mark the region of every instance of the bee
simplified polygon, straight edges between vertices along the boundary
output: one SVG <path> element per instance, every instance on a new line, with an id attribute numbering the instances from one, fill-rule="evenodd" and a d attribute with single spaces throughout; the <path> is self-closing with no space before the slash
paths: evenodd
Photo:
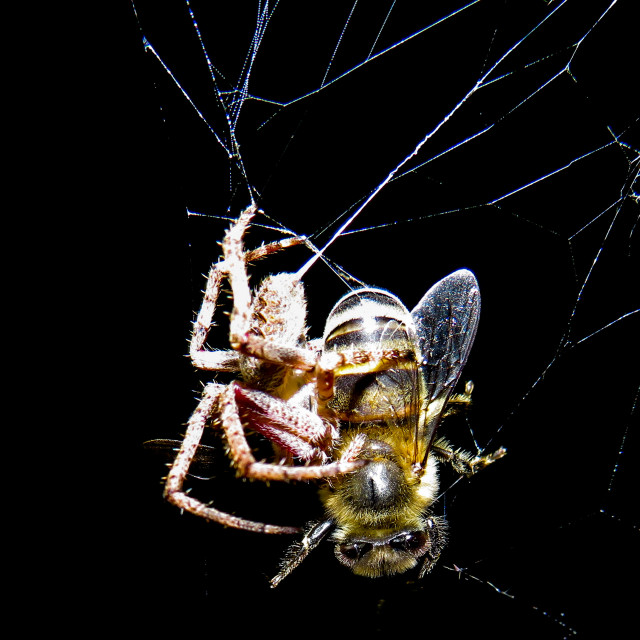
<path id="1" fill-rule="evenodd" d="M 306 339 L 306 299 L 301 280 L 303 271 L 269 276 L 254 290 L 250 290 L 247 267 L 252 261 L 303 242 L 305 238 L 290 238 L 247 252 L 243 237 L 258 209 L 252 203 L 229 229 L 222 243 L 223 258 L 211 266 L 201 307 L 194 324 L 189 353 L 195 367 L 209 372 L 236 374 L 227 385 L 215 380 L 206 384 L 181 442 L 158 440 L 146 444 L 165 451 L 180 445 L 165 481 L 164 495 L 168 501 L 184 511 L 225 526 L 266 534 L 297 534 L 301 528 L 253 521 L 204 503 L 183 486 L 208 451 L 201 439 L 207 426 L 222 432 L 230 460 L 239 476 L 260 481 L 314 481 L 320 483 L 319 494 L 325 510 L 325 519 L 307 525 L 303 539 L 290 547 L 271 585 L 275 587 L 328 536 L 334 541 L 337 559 L 357 574 L 372 577 L 401 573 L 421 562 L 420 578 L 434 566 L 446 542 L 446 521 L 430 511 L 438 492 L 438 461 L 447 461 L 460 473 L 469 476 L 504 455 L 504 448 L 484 457 L 453 450 L 444 440 L 435 438 L 440 423 L 452 401 L 468 402 L 468 395 L 451 396 L 475 338 L 480 309 L 480 294 L 475 276 L 468 270 L 458 270 L 433 286 L 410 314 L 399 298 L 378 288 L 360 288 L 342 297 L 329 314 L 322 340 Z M 223 280 L 230 282 L 233 304 L 229 324 L 229 350 L 211 351 L 206 346 Z M 273 445 L 273 462 L 256 460 L 248 432 L 262 436 Z"/>
<path id="2" fill-rule="evenodd" d="M 381 289 L 365 288 L 348 293 L 335 305 L 326 322 L 320 368 L 329 370 L 329 382 L 319 386 L 318 414 L 339 420 L 341 439 L 334 456 L 339 458 L 345 450 L 357 448 L 366 465 L 352 472 L 325 480 L 319 492 L 327 518 L 309 526 L 302 541 L 291 546 L 271 585 L 275 587 L 327 536 L 334 542 L 335 557 L 355 574 L 373 578 L 405 572 L 420 563 L 419 579 L 432 569 L 446 544 L 447 522 L 430 511 L 439 491 L 438 462 L 449 462 L 458 473 L 470 476 L 506 454 L 504 447 L 487 456 L 476 456 L 454 449 L 436 434 L 450 402 L 469 402 L 471 384 L 462 396 L 451 396 L 474 342 L 480 313 L 480 294 L 476 277 L 464 268 L 449 275 L 430 288 L 411 313 L 395 295 Z"/>

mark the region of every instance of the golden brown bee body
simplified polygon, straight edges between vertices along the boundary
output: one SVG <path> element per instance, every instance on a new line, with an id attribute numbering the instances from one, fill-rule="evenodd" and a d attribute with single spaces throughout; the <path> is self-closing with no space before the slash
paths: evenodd
<path id="1" fill-rule="evenodd" d="M 416 463 L 424 458 L 426 450 L 422 432 L 420 399 L 423 391 L 419 372 L 420 356 L 416 330 L 411 315 L 398 298 L 385 291 L 374 289 L 363 289 L 347 295 L 338 302 L 328 318 L 324 338 L 324 351 L 349 354 L 379 352 L 375 359 L 337 367 L 335 371 L 334 396 L 326 405 L 340 421 L 342 440 L 341 446 L 347 448 L 355 437 L 366 439 L 359 457 L 369 462 L 365 467 L 337 479 L 321 490 L 321 498 L 330 517 L 337 525 L 332 537 L 337 558 L 355 573 L 371 577 L 402 572 L 414 566 L 418 558 L 430 550 L 436 557 L 444 540 L 444 525 L 428 514 L 427 510 L 438 490 L 436 461 L 423 467 Z M 437 539 L 424 533 L 429 530 L 437 532 Z"/>
<path id="2" fill-rule="evenodd" d="M 469 353 L 476 332 L 480 308 L 480 294 L 474 274 L 462 269 L 438 282 L 426 294 L 411 313 L 397 297 L 380 289 L 365 288 L 349 293 L 336 304 L 328 318 L 324 332 L 322 360 L 332 372 L 332 391 L 324 397 L 320 394 L 319 415 L 338 421 L 341 438 L 333 457 L 339 460 L 346 450 L 359 450 L 357 458 L 368 463 L 357 470 L 324 481 L 320 493 L 327 519 L 311 526 L 302 542 L 291 547 L 280 572 L 271 582 L 274 587 L 317 545 L 330 534 L 338 560 L 359 575 L 374 577 L 401 573 L 421 563 L 419 578 L 432 569 L 446 543 L 446 521 L 429 510 L 438 495 L 438 460 L 445 460 L 468 476 L 505 454 L 503 448 L 488 456 L 474 458 L 469 454 L 451 450 L 443 440 L 435 441 L 436 431 Z"/>

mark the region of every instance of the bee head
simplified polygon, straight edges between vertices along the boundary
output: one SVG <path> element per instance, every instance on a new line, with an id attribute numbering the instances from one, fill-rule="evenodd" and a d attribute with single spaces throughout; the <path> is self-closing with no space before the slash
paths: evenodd
<path id="1" fill-rule="evenodd" d="M 426 556 L 421 574 L 425 573 L 436 561 L 444 544 L 446 525 L 440 520 L 433 517 L 426 517 L 423 529 L 396 531 L 380 537 L 367 536 L 347 537 L 342 540 L 338 539 L 334 549 L 337 559 L 356 574 L 368 577 L 377 577 L 402 573 L 416 566 L 421 557 Z"/>

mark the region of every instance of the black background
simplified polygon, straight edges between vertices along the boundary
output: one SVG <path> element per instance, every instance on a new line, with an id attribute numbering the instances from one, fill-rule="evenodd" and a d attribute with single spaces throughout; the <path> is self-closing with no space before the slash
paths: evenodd
<path id="1" fill-rule="evenodd" d="M 637 208 L 628 197 L 620 208 L 608 210 L 633 179 L 632 150 L 613 144 L 540 183 L 492 205 L 486 204 L 611 142 L 609 128 L 637 149 L 637 104 L 630 98 L 633 81 L 629 3 L 618 3 L 579 48 L 568 72 L 533 95 L 570 57 L 566 50 L 594 25 L 608 3 L 568 3 L 498 68 L 513 75 L 475 95 L 430 141 L 415 165 L 495 122 L 491 132 L 388 186 L 362 213 L 353 229 L 397 221 L 396 225 L 341 238 L 328 255 L 365 283 L 390 289 L 412 307 L 432 283 L 461 266 L 475 271 L 484 302 L 479 333 L 465 376 L 476 383 L 470 423 L 480 444 L 508 447 L 509 456 L 470 482 L 460 482 L 443 497 L 452 538 L 435 571 L 420 583 L 412 576 L 372 581 L 352 576 L 334 560 L 330 544 L 318 550 L 275 591 L 267 586 L 290 539 L 223 529 L 179 512 L 161 500 L 163 463 L 141 447 L 150 438 L 179 436 L 205 377 L 194 373 L 186 356 L 190 322 L 227 221 L 186 215 L 185 208 L 214 216 L 235 216 L 248 202 L 246 183 L 230 169 L 222 150 L 151 54 L 144 52 L 139 26 L 216 131 L 224 133 L 224 123 L 183 2 L 135 2 L 139 20 L 125 8 L 104 85 L 113 135 L 108 145 L 118 157 L 105 174 L 104 191 L 113 207 L 102 220 L 115 230 L 107 304 L 121 366 L 111 378 L 106 413 L 123 446 L 110 459 L 109 544 L 97 544 L 96 554 L 106 559 L 104 571 L 97 574 L 105 595 L 95 596 L 102 620 L 162 638 L 174 630 L 209 638 L 232 625 L 241 633 L 441 635 L 458 638 L 485 632 L 494 637 L 590 637 L 605 628 L 614 636 L 631 621 L 638 548 L 638 509 L 632 498 L 632 474 L 637 478 L 637 314 L 572 348 L 558 349 L 564 337 L 576 342 L 637 307 Z M 237 132 L 249 180 L 265 213 L 296 232 L 311 235 L 369 193 L 462 98 L 486 68 L 556 7 L 540 2 L 486 2 L 430 30 L 315 95 L 279 111 L 266 104 L 247 102 Z M 284 2 L 275 13 L 251 77 L 250 94 L 285 101 L 317 89 L 348 12 L 341 2 L 303 9 Z M 195 483 L 194 492 L 248 518 L 298 525 L 321 514 L 312 486 L 264 486 L 236 480 L 222 457 L 214 483 Z M 209 55 L 220 72 L 235 80 L 255 26 L 255 2 L 232 9 L 216 3 L 193 4 Z M 333 77 L 365 58 L 387 5 L 376 2 L 356 14 L 332 69 Z M 312 336 L 321 335 L 323 318 L 346 286 L 319 264 L 306 276 Z M 451 12 L 457 5 L 447 2 L 421 8 L 399 3 L 378 50 Z M 257 265 L 253 282 L 264 272 L 298 268 L 308 257 L 302 248 Z M 446 433 L 456 445 L 472 448 L 468 429 L 461 423 Z M 255 228 L 247 241 L 254 246 L 277 235 Z M 596 256 L 596 264 L 570 320 L 581 287 Z"/>

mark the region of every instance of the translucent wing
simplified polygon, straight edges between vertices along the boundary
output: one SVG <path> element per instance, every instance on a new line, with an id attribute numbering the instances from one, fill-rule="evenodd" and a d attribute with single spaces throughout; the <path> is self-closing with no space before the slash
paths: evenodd
<path id="1" fill-rule="evenodd" d="M 421 430 L 421 437 L 429 450 L 445 407 L 466 362 L 476 334 L 480 311 L 480 293 L 477 281 L 472 272 L 462 269 L 449 275 L 431 287 L 411 313 L 416 329 L 421 358 L 420 369 L 421 382 L 424 386 L 424 399 L 422 409 L 424 420 Z"/>
<path id="2" fill-rule="evenodd" d="M 208 445 L 200 444 L 198 447 L 190 468 L 189 476 L 197 479 L 206 480 L 213 478 L 216 459 L 215 456 L 215 449 Z M 145 450 L 166 461 L 172 461 L 174 460 L 181 445 L 182 441 L 170 439 L 155 439 L 143 442 L 143 446 Z"/>

